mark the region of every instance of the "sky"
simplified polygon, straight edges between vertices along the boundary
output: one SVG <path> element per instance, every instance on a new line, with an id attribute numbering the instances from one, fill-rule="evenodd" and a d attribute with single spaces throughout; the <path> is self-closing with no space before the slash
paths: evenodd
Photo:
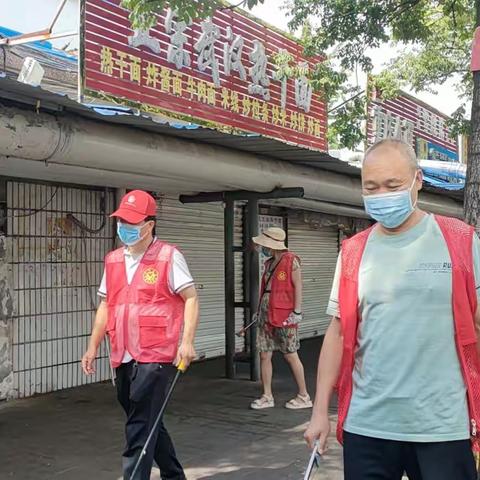
<path id="1" fill-rule="evenodd" d="M 436 86 L 437 93 L 433 94 L 426 92 L 417 93 L 407 90 L 407 92 L 429 104 L 446 114 L 451 114 L 457 109 L 461 102 L 458 98 L 451 82 L 447 82 L 443 85 Z M 284 30 L 288 30 L 288 20 L 287 13 L 282 8 L 286 0 L 265 0 L 264 4 L 256 6 L 252 11 L 254 15 L 271 24 Z M 385 44 L 385 46 L 371 53 L 375 68 L 373 73 L 381 70 L 384 65 L 388 63 L 395 53 L 395 49 Z M 363 83 L 366 82 L 366 78 L 359 76 L 359 82 Z"/>
<path id="2" fill-rule="evenodd" d="M 24 33 L 37 31 L 48 27 L 54 16 L 61 1 L 59 0 L 0 0 L 0 26 L 7 27 Z M 78 0 L 68 0 L 66 5 L 53 31 L 60 32 L 65 32 L 77 29 L 79 14 Z M 56 47 L 61 48 L 71 41 L 73 46 L 78 45 L 78 39 L 69 37 L 69 39 L 60 39 L 52 42 Z M 41 4 L 41 8 L 37 7 Z M 32 13 L 33 8 L 35 13 Z"/>
<path id="3" fill-rule="evenodd" d="M 54 15 L 61 0 L 0 0 L 0 9 L 1 13 L 0 25 L 24 32 L 35 31 L 47 27 Z M 437 86 L 438 94 L 408 92 L 446 114 L 450 114 L 461 104 L 452 86 L 447 82 L 444 86 Z M 265 0 L 265 3 L 254 8 L 251 12 L 261 19 L 283 30 L 287 30 L 288 18 L 285 11 L 281 8 L 286 0 Z M 65 8 L 58 21 L 55 31 L 67 31 L 76 29 L 78 18 L 78 0 L 68 0 Z M 394 54 L 393 48 L 385 46 L 379 50 L 372 52 L 375 68 L 380 70 Z M 56 47 L 61 48 L 70 43 L 69 48 L 77 47 L 78 43 L 78 38 L 70 38 L 66 39 L 60 39 L 53 42 Z M 35 8 L 35 15 L 31 15 L 32 9 L 41 3 L 43 8 Z M 359 81 L 363 84 L 366 80 L 359 76 Z"/>

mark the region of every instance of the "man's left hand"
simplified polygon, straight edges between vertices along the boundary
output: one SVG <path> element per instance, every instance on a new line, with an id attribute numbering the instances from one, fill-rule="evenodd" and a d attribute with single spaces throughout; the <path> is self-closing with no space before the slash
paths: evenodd
<path id="1" fill-rule="evenodd" d="M 186 343 L 182 342 L 179 348 L 175 362 L 175 366 L 178 366 L 182 360 L 184 367 L 187 368 L 190 364 L 196 357 L 196 352 L 193 343 Z"/>

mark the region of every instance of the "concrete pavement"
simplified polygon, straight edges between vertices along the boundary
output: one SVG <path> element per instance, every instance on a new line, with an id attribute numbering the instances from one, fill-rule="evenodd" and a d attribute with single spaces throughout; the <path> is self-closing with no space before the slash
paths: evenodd
<path id="1" fill-rule="evenodd" d="M 294 386 L 282 359 L 277 356 L 274 383 L 277 405 L 274 409 L 255 411 L 248 410 L 249 403 L 259 393 L 259 385 L 245 380 L 230 381 L 221 378 L 223 361 L 217 360 L 194 365 L 178 385 L 166 416 L 166 424 L 175 442 L 179 457 L 184 465 L 188 480 L 247 480 L 300 480 L 309 456 L 301 436 L 309 417 L 309 411 L 288 411 L 282 405 L 295 394 Z M 116 480 L 121 478 L 121 453 L 123 446 L 123 413 L 117 404 L 112 386 L 108 384 L 97 384 L 19 401 L 8 402 L 0 406 L 0 479 L 43 480 Z M 343 476 L 341 466 L 341 450 L 332 438 L 330 451 L 324 462 L 323 479 L 328 480 L 340 480 Z M 320 344 L 318 340 L 304 342 L 302 350 L 309 384 L 313 390 L 316 361 Z M 158 471 L 152 475 L 152 479 L 159 479 Z"/>

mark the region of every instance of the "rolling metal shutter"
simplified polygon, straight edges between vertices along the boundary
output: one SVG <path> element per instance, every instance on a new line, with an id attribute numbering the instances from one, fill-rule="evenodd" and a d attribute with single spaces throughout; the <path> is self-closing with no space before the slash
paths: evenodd
<path id="1" fill-rule="evenodd" d="M 330 322 L 330 317 L 326 315 L 326 310 L 333 280 L 338 252 L 338 229 L 334 227 L 322 227 L 315 229 L 302 221 L 298 215 L 290 214 L 288 222 L 288 243 L 291 250 L 300 256 L 302 263 L 303 285 L 303 307 L 304 319 L 300 327 L 300 335 L 302 339 L 319 336 L 324 334 Z"/>
<path id="2" fill-rule="evenodd" d="M 161 239 L 178 246 L 185 256 L 199 293 L 201 315 L 195 343 L 197 354 L 201 357 L 210 358 L 225 354 L 225 331 L 224 282 L 224 213 L 222 204 L 181 204 L 176 197 L 165 196 L 158 199 L 157 226 L 157 236 Z M 236 224 L 236 236 L 241 235 Z M 241 322 L 240 312 L 237 321 Z"/>

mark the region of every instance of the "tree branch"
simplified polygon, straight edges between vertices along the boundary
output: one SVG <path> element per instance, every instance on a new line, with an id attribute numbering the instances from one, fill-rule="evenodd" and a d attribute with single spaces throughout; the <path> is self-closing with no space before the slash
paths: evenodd
<path id="1" fill-rule="evenodd" d="M 389 24 L 392 20 L 393 22 L 394 17 L 403 15 L 405 13 L 411 8 L 412 8 L 421 3 L 421 0 L 408 0 L 402 3 L 401 3 L 394 8 L 390 13 L 388 20 Z"/>
<path id="2" fill-rule="evenodd" d="M 453 29 L 453 36 L 452 45 L 454 44 L 456 39 L 458 36 L 457 32 L 457 28 L 458 24 L 457 25 L 456 10 L 456 0 L 452 0 L 451 4 L 450 5 L 450 11 L 452 15 Z"/>
<path id="3" fill-rule="evenodd" d="M 232 10 L 236 8 L 238 8 L 244 5 L 247 1 L 248 0 L 243 0 L 237 4 L 223 7 L 219 8 L 218 10 L 224 11 L 227 10 Z"/>

